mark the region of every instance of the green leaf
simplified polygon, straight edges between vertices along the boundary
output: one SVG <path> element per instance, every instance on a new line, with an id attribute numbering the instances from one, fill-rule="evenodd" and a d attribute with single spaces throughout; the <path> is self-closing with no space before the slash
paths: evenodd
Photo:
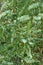
<path id="1" fill-rule="evenodd" d="M 35 3 L 34 3 L 29 6 L 28 9 L 29 10 L 39 7 L 39 2 Z"/>
<path id="2" fill-rule="evenodd" d="M 16 18 L 21 22 L 25 21 L 30 20 L 30 19 L 29 15 L 23 15 L 23 16 Z"/>
<path id="3" fill-rule="evenodd" d="M 0 19 L 6 15 L 6 14 L 10 13 L 10 10 L 6 11 L 0 14 Z"/>
<path id="4" fill-rule="evenodd" d="M 26 63 L 34 63 L 37 62 L 35 63 L 39 62 L 40 62 L 40 61 L 33 59 L 32 59 L 25 57 L 24 60 Z"/>

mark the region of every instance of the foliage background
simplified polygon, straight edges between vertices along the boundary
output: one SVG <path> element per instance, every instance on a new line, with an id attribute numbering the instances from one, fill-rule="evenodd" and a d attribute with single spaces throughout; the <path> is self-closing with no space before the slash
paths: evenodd
<path id="1" fill-rule="evenodd" d="M 43 0 L 0 0 L 0 65 L 43 65 Z"/>

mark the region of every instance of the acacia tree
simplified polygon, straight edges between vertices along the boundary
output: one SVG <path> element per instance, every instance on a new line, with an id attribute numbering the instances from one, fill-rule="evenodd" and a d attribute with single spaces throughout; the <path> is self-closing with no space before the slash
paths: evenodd
<path id="1" fill-rule="evenodd" d="M 2 6 L 0 8 L 0 12 L 1 10 L 0 15 L 0 64 L 3 65 L 38 65 L 42 64 L 43 60 L 42 56 L 43 58 L 42 52 L 43 54 L 43 1 L 41 0 L 7 0 L 2 2 Z"/>

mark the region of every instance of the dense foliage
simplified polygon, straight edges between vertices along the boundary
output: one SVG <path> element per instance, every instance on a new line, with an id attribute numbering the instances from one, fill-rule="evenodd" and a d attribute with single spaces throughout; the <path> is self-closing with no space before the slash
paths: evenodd
<path id="1" fill-rule="evenodd" d="M 43 0 L 6 0 L 2 1 L 0 0 L 0 65 L 42 65 L 43 63 Z"/>

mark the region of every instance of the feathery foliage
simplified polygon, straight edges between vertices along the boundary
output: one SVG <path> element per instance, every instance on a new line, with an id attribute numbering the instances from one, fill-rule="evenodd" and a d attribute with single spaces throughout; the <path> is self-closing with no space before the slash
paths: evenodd
<path id="1" fill-rule="evenodd" d="M 42 65 L 43 63 L 43 0 L 5 0 L 1 2 L 0 9 L 0 65 Z"/>

